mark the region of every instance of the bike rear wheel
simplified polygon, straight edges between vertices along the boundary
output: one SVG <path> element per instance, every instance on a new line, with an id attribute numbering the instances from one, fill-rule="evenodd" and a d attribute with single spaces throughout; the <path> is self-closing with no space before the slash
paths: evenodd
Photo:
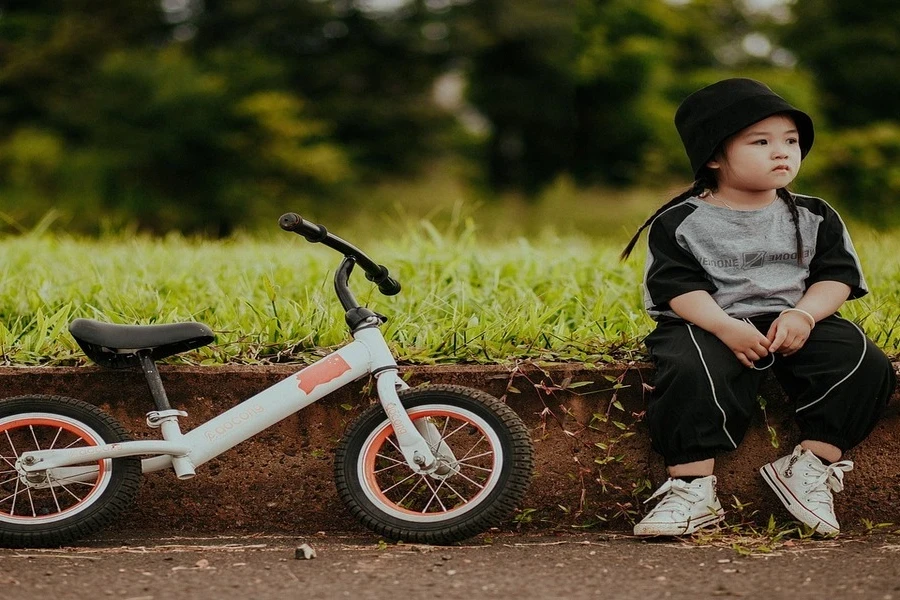
<path id="1" fill-rule="evenodd" d="M 445 385 L 430 385 L 400 392 L 400 399 L 417 429 L 421 432 L 438 460 L 439 468 L 432 474 L 414 473 L 404 460 L 391 424 L 380 405 L 375 405 L 366 410 L 345 434 L 336 452 L 335 475 L 339 494 L 354 516 L 370 529 L 389 538 L 421 543 L 447 544 L 463 540 L 501 523 L 518 505 L 526 493 L 533 467 L 533 450 L 527 429 L 512 409 L 492 396 L 474 389 Z"/>
<path id="2" fill-rule="evenodd" d="M 95 406 L 76 399 L 52 396 L 23 396 L 0 400 L 0 545 L 8 547 L 36 547 L 59 546 L 95 532 L 114 520 L 130 506 L 139 488 L 141 473 L 140 460 L 134 457 L 114 459 L 88 459 L 77 465 L 26 474 L 15 467 L 18 458 L 29 451 L 68 448 L 74 449 L 130 440 L 128 434 L 118 422 Z"/>

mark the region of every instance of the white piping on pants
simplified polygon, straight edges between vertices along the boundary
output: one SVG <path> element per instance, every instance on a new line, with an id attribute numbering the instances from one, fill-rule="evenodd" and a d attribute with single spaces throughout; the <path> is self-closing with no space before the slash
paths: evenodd
<path id="1" fill-rule="evenodd" d="M 858 362 L 854 368 L 844 377 L 833 385 L 819 398 L 803 406 L 796 409 L 797 413 L 810 407 L 824 399 L 832 390 L 845 381 L 858 370 L 865 356 L 867 348 L 867 340 L 865 334 L 854 322 L 847 321 L 859 331 L 863 341 L 863 350 Z"/>
<path id="2" fill-rule="evenodd" d="M 708 378 L 713 397 L 714 402 L 722 414 L 723 420 L 722 428 L 729 440 L 736 450 L 738 446 L 734 441 L 727 429 L 726 425 L 727 421 L 727 417 L 725 412 L 722 408 L 718 401 L 715 388 L 714 383 L 700 347 L 695 338 L 691 324 L 685 324 L 688 328 L 691 338 L 698 352 L 700 359 Z"/>

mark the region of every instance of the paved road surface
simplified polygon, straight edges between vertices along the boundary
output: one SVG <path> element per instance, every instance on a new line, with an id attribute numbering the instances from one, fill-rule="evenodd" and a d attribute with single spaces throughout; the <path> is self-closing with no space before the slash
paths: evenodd
<path id="1" fill-rule="evenodd" d="M 644 541 L 622 535 L 578 534 L 501 534 L 490 538 L 480 537 L 465 545 L 449 547 L 386 544 L 373 537 L 328 534 L 298 538 L 262 536 L 182 537 L 155 535 L 140 539 L 115 537 L 115 533 L 76 548 L 45 550 L 0 550 L 0 600 L 128 599 L 133 600 L 192 599 L 373 599 L 406 600 L 427 599 L 472 600 L 484 598 L 649 599 L 662 598 L 701 600 L 710 598 L 835 599 L 900 600 L 900 535 L 884 534 L 820 541 L 794 540 L 768 551 L 739 552 L 732 547 L 760 544 L 724 535 L 708 541 Z M 316 550 L 316 558 L 308 560 L 294 558 L 303 543 Z"/>

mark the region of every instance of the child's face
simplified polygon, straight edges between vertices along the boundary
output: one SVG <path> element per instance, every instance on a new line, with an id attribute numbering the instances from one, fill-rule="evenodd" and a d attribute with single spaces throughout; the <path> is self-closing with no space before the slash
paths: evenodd
<path id="1" fill-rule="evenodd" d="M 728 187 L 748 192 L 760 192 L 778 189 L 786 186 L 797 176 L 801 161 L 801 151 L 798 132 L 793 120 L 787 115 L 773 115 L 737 133 L 725 142 L 723 155 L 706 164 L 717 172 L 717 181 L 720 188 Z"/>

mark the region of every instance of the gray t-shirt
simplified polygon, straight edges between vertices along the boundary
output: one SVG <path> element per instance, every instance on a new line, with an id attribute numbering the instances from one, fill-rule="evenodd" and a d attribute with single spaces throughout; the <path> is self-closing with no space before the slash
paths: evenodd
<path id="1" fill-rule="evenodd" d="M 856 252 L 844 224 L 837 213 L 824 200 L 795 194 L 803 251 L 798 263 L 795 227 L 788 204 L 780 198 L 764 208 L 752 211 L 738 211 L 712 205 L 697 198 L 690 198 L 668 209 L 654 219 L 648 232 L 648 251 L 644 282 L 644 304 L 651 318 L 678 317 L 668 305 L 669 300 L 687 292 L 698 290 L 708 291 L 720 307 L 732 317 L 741 318 L 778 312 L 795 305 L 813 282 L 829 280 L 843 282 L 851 287 L 851 298 L 860 297 L 868 292 Z"/>

